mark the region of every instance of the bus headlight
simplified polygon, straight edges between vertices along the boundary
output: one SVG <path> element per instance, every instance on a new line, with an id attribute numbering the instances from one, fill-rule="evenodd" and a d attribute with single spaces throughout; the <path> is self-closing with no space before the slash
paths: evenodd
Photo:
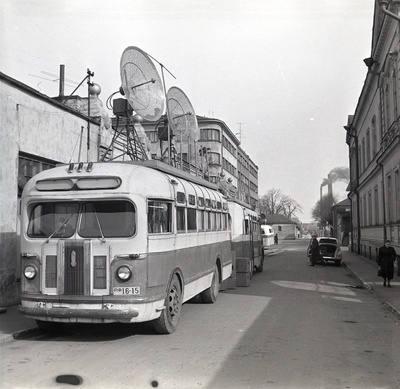
<path id="1" fill-rule="evenodd" d="M 120 281 L 125 282 L 129 280 L 132 276 L 132 272 L 128 266 L 123 265 L 118 268 L 116 272 L 117 276 Z"/>
<path id="2" fill-rule="evenodd" d="M 37 269 L 36 267 L 32 265 L 29 265 L 25 267 L 24 271 L 24 275 L 27 279 L 31 280 L 34 279 L 37 274 Z"/>

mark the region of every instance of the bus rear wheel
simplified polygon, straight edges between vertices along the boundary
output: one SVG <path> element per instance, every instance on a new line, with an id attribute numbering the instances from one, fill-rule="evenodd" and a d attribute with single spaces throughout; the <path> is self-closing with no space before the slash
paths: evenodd
<path id="1" fill-rule="evenodd" d="M 159 318 L 154 321 L 154 327 L 156 332 L 160 334 L 170 334 L 174 332 L 177 328 L 179 322 L 181 310 L 182 300 L 182 291 L 180 283 L 177 276 L 174 275 L 170 283 L 167 293 L 165 304 L 165 308 L 162 312 Z"/>
<path id="2" fill-rule="evenodd" d="M 263 272 L 264 266 L 264 252 L 262 251 L 261 259 L 260 260 L 260 264 L 257 266 L 255 266 L 255 270 L 258 274 L 259 273 Z"/>
<path id="3" fill-rule="evenodd" d="M 206 303 L 214 303 L 217 299 L 220 287 L 219 269 L 217 265 L 215 265 L 215 267 L 212 279 L 211 286 L 203 292 L 202 293 L 203 302 Z"/>

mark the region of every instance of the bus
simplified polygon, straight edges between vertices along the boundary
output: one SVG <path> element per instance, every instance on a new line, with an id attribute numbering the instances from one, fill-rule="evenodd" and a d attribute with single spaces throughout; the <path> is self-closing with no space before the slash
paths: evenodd
<path id="1" fill-rule="evenodd" d="M 269 225 L 261 225 L 261 230 L 263 242 L 263 248 L 266 249 L 268 248 L 272 245 L 274 245 L 274 236 L 275 234 L 273 228 Z"/>
<path id="2" fill-rule="evenodd" d="M 219 192 L 216 185 L 160 162 L 152 160 L 144 161 L 85 163 L 61 165 L 37 174 L 25 185 L 21 200 L 21 313 L 36 320 L 38 327 L 44 330 L 52 330 L 62 323 L 102 323 L 121 322 L 125 323 L 152 322 L 157 333 L 168 334 L 174 332 L 178 325 L 182 304 L 198 295 L 204 303 L 212 303 L 216 301 L 222 282 L 231 276 L 233 259 L 231 225 L 236 225 L 235 220 L 238 216 L 249 248 L 255 232 L 256 213 L 230 201 Z M 231 215 L 230 211 L 240 207 L 241 213 L 236 210 Z M 258 262 L 254 253 L 248 254 Z M 239 241 L 239 231 L 234 240 Z"/>
<path id="3" fill-rule="evenodd" d="M 262 272 L 264 267 L 264 253 L 262 243 L 262 238 L 259 220 L 259 215 L 253 210 L 249 209 L 247 205 L 235 199 L 228 199 L 229 215 L 231 222 L 231 228 L 232 250 L 234 251 L 236 260 L 241 258 L 248 259 L 250 263 L 251 276 L 253 271 L 258 272 Z"/>

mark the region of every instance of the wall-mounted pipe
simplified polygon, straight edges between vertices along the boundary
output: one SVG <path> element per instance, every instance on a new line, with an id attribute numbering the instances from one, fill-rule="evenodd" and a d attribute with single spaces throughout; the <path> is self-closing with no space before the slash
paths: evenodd
<path id="1" fill-rule="evenodd" d="M 388 10 L 389 2 L 388 0 L 377 0 L 378 3 L 382 12 L 392 18 L 398 21 L 400 21 L 400 16 L 391 12 Z"/>
<path id="2" fill-rule="evenodd" d="M 356 201 L 357 230 L 357 254 L 360 255 L 361 253 L 361 228 L 360 221 L 361 223 L 360 212 L 360 195 L 358 185 L 359 187 L 359 177 L 360 173 L 359 168 L 358 142 L 358 137 L 357 132 L 352 125 L 345 125 L 344 128 L 348 136 L 354 138 L 355 142 L 355 152 L 356 174 L 356 186 L 353 191 L 356 195 L 357 200 Z M 351 221 L 352 239 L 352 243 L 354 238 L 353 233 L 354 229 L 353 220 L 353 209 L 352 202 L 349 196 L 346 196 L 350 199 L 351 207 Z M 352 132 L 354 129 L 354 135 Z"/>

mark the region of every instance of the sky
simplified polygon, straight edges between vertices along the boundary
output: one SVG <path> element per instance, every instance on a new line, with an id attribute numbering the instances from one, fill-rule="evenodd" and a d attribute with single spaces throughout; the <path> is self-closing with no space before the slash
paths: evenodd
<path id="1" fill-rule="evenodd" d="M 121 56 L 126 47 L 135 46 L 148 53 L 172 73 L 164 72 L 166 87 L 177 86 L 188 96 L 197 115 L 213 117 L 225 122 L 241 141 L 241 146 L 259 168 L 259 197 L 274 187 L 297 201 L 304 210 L 296 215 L 302 222 L 312 222 L 311 210 L 319 199 L 321 184 L 332 169 L 348 165 L 348 151 L 343 126 L 347 124 L 347 116 L 354 113 L 367 73 L 363 59 L 371 56 L 371 46 L 374 0 L 112 0 L 1 0 L 0 5 L 0 71 L 52 97 L 59 94 L 58 78 L 60 64 L 65 64 L 66 95 L 70 94 L 86 75 L 88 67 L 94 74 L 93 81 L 101 86 L 100 98 L 104 104 L 109 96 L 118 90 L 121 84 L 119 68 Z M 333 184 L 333 193 L 344 200 L 346 184 L 340 180 Z M 85 95 L 88 89 L 85 83 L 78 93 Z"/>

